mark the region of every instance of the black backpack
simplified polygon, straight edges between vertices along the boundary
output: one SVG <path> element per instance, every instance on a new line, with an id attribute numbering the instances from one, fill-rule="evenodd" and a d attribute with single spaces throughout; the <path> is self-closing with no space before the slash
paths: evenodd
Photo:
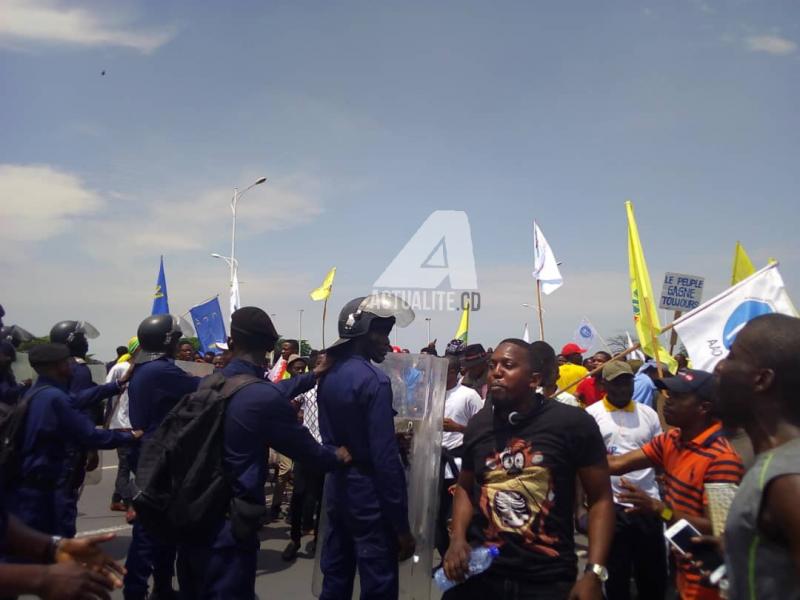
<path id="1" fill-rule="evenodd" d="M 43 390 L 53 386 L 43 385 L 27 392 L 16 404 L 11 405 L 0 402 L 0 468 L 5 486 L 14 482 L 20 477 L 22 464 L 20 452 L 27 419 L 29 405 L 34 396 Z"/>
<path id="2" fill-rule="evenodd" d="M 263 380 L 251 375 L 237 375 L 227 378 L 220 373 L 214 373 L 203 380 L 196 392 L 184 396 L 165 418 L 154 434 L 142 443 L 135 480 L 137 490 L 132 500 L 139 521 L 148 530 L 161 539 L 172 542 L 204 542 L 211 533 L 210 528 L 218 524 L 218 519 L 226 514 L 232 497 L 231 483 L 223 465 L 224 419 L 229 399 L 243 387 Z"/>

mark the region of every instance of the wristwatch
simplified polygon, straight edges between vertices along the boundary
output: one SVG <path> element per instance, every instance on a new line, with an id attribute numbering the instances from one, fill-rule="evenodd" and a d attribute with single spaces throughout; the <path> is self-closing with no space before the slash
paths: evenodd
<path id="1" fill-rule="evenodd" d="M 591 563 L 587 563 L 584 572 L 586 573 L 590 572 L 597 576 L 601 583 L 606 582 L 609 576 L 608 573 L 607 568 L 601 565 Z"/>
<path id="2" fill-rule="evenodd" d="M 60 536 L 51 536 L 50 539 L 47 550 L 47 562 L 52 563 L 56 563 L 56 556 L 58 551 L 58 547 L 60 543 L 63 538 Z"/>

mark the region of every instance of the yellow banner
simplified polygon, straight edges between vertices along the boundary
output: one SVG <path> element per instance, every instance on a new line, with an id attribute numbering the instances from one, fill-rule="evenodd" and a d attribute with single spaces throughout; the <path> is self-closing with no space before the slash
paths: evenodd
<path id="1" fill-rule="evenodd" d="M 642 248 L 631 201 L 626 201 L 626 209 L 628 225 L 628 247 L 632 302 L 635 325 L 641 347 L 644 353 L 668 365 L 671 372 L 675 372 L 677 364 L 664 347 L 659 343 L 658 338 L 661 328 L 656 309 L 650 278 Z"/>
<path id="2" fill-rule="evenodd" d="M 735 285 L 756 272 L 756 270 L 748 255 L 740 242 L 736 242 L 733 265 L 731 285 Z"/>
<path id="3" fill-rule="evenodd" d="M 330 296 L 336 271 L 336 267 L 333 267 L 326 276 L 321 286 L 309 293 L 311 298 L 313 301 L 321 301 L 326 299 Z"/>

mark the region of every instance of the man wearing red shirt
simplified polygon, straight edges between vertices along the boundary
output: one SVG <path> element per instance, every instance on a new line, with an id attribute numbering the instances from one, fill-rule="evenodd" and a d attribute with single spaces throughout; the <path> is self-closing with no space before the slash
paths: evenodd
<path id="1" fill-rule="evenodd" d="M 601 399 L 605 396 L 605 392 L 602 388 L 601 376 L 601 372 L 597 372 L 593 377 L 588 377 L 579 383 L 576 388 L 575 395 L 578 401 L 584 408 L 590 406 Z M 597 351 L 590 359 L 590 370 L 593 370 L 611 360 L 611 356 L 608 352 L 602 351 Z"/>

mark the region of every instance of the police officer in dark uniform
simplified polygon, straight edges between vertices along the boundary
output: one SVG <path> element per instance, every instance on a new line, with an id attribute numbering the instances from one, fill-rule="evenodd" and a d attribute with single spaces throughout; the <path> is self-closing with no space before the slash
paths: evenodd
<path id="1" fill-rule="evenodd" d="M 155 432 L 167 414 L 184 395 L 195 392 L 201 378 L 191 376 L 177 366 L 173 358 L 182 334 L 178 321 L 174 316 L 167 314 L 149 316 L 141 322 L 137 332 L 140 350 L 136 358 L 128 389 L 129 405 L 129 416 L 132 428 L 144 430 L 143 443 Z M 124 597 L 128 600 L 144 600 L 148 591 L 148 579 L 152 573 L 154 581 L 154 591 L 148 598 L 162 600 L 176 597 L 172 584 L 176 551 L 174 546 L 162 542 L 134 520 L 131 542 L 126 563 L 127 573 L 124 579 Z M 129 456 L 131 470 L 136 473 L 139 455 L 136 448 Z"/>
<path id="2" fill-rule="evenodd" d="M 28 525 L 43 532 L 66 537 L 74 536 L 74 522 L 70 530 L 64 530 L 57 491 L 64 483 L 64 455 L 69 444 L 87 448 L 112 448 L 132 443 L 141 436 L 141 432 L 122 432 L 97 429 L 87 417 L 74 409 L 67 391 L 70 375 L 70 353 L 66 346 L 59 344 L 43 344 L 30 349 L 29 361 L 40 377 L 28 394 L 29 401 L 21 453 L 21 468 L 18 476 L 4 484 L 8 487 L 5 507 Z"/>
<path id="3" fill-rule="evenodd" d="M 86 364 L 86 357 L 89 348 L 87 334 L 93 335 L 96 331 L 90 324 L 66 319 L 57 323 L 50 329 L 50 343 L 58 343 L 66 345 L 69 349 L 72 358 L 71 363 L 71 378 L 69 392 L 79 392 L 94 386 L 89 368 Z"/>
<path id="4" fill-rule="evenodd" d="M 232 397 L 226 409 L 224 431 L 224 464 L 233 485 L 233 498 L 227 515 L 220 515 L 215 535 L 204 544 L 182 545 L 179 551 L 178 568 L 181 599 L 197 599 L 252 600 L 255 596 L 255 578 L 259 540 L 257 534 L 266 511 L 264 490 L 267 476 L 268 446 L 292 458 L 311 462 L 327 472 L 350 460 L 346 449 L 320 445 L 298 421 L 289 399 L 313 388 L 316 382 L 316 373 L 309 373 L 274 384 L 264 380 L 264 356 L 273 348 L 279 337 L 267 313 L 257 307 L 244 307 L 233 313 L 231 321 L 231 340 L 232 360 L 222 371 L 226 378 L 245 374 L 253 376 L 252 382 L 239 389 Z"/>
<path id="5" fill-rule="evenodd" d="M 50 330 L 50 342 L 66 345 L 70 353 L 70 377 L 68 390 L 73 408 L 81 411 L 97 425 L 102 423 L 102 401 L 119 393 L 119 388 L 115 383 L 99 386 L 93 382 L 90 370 L 86 363 L 86 357 L 89 348 L 88 337 L 97 337 L 100 333 L 89 323 L 71 320 L 57 322 Z M 69 536 L 74 535 L 77 515 L 77 506 L 87 470 L 92 470 L 98 466 L 98 451 L 68 444 L 65 454 L 65 476 L 63 484 L 57 492 L 57 498 L 61 527 Z"/>
<path id="6" fill-rule="evenodd" d="M 11 405 L 15 404 L 30 387 L 32 382 L 28 381 L 18 383 L 13 373 L 12 366 L 16 359 L 16 350 L 13 344 L 9 341 L 0 339 L 0 403 Z"/>
<path id="7" fill-rule="evenodd" d="M 395 435 L 391 385 L 388 376 L 373 364 L 382 362 L 390 349 L 389 333 L 394 325 L 406 326 L 414 319 L 413 313 L 404 302 L 387 293 L 351 300 L 341 311 L 338 327 L 340 339 L 326 351 L 335 362 L 318 385 L 319 420 L 323 444 L 347 447 L 352 455 L 352 467 L 336 471 L 326 478 L 328 529 L 321 554 L 321 566 L 324 577 L 320 600 L 336 600 L 352 597 L 355 571 L 358 567 L 362 599 L 389 600 L 398 598 L 398 558 L 403 561 L 413 555 L 416 544 L 409 528 L 406 480 Z"/>

